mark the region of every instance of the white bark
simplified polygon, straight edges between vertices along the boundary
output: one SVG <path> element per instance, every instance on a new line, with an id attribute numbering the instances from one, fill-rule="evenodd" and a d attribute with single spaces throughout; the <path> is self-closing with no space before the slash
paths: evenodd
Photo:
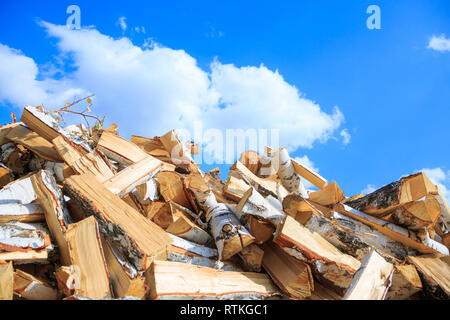
<path id="1" fill-rule="evenodd" d="M 304 198 L 309 198 L 308 193 L 303 184 L 299 175 L 295 171 L 289 155 L 285 147 L 280 149 L 274 150 L 272 154 L 275 160 L 275 163 L 278 164 L 278 171 L 277 173 L 282 182 L 284 187 L 289 191 L 300 195 Z"/>

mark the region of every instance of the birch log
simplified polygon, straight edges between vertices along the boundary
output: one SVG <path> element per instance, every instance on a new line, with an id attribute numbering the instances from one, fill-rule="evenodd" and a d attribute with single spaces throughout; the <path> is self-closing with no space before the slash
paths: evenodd
<path id="1" fill-rule="evenodd" d="M 46 221 L 52 235 L 58 245 L 62 264 L 65 265 L 70 265 L 70 258 L 68 246 L 64 235 L 70 223 L 72 223 L 71 218 L 64 202 L 63 195 L 54 178 L 47 170 L 42 170 L 31 177 L 31 180 L 39 202 L 44 209 Z"/>
<path id="2" fill-rule="evenodd" d="M 449 250 L 442 244 L 429 238 L 424 243 L 419 239 L 416 234 L 406 229 L 380 219 L 374 217 L 347 206 L 347 205 L 338 204 L 334 206 L 334 210 L 346 216 L 359 221 L 374 228 L 376 230 L 390 238 L 422 253 L 433 253 L 440 252 L 449 255 Z"/>
<path id="3" fill-rule="evenodd" d="M 244 271 L 239 266 L 229 261 L 218 261 L 218 250 L 198 244 L 173 235 L 170 235 L 173 240 L 167 261 L 179 262 L 189 264 L 201 266 L 228 271 Z"/>
<path id="4" fill-rule="evenodd" d="M 410 175 L 383 187 L 361 198 L 351 201 L 347 201 L 346 205 L 358 210 L 376 217 L 383 217 L 400 206 L 412 201 L 415 201 L 428 195 L 434 194 L 438 194 L 438 189 L 428 178 L 424 173 L 420 172 L 420 173 Z"/>
<path id="5" fill-rule="evenodd" d="M 175 262 L 163 261 L 156 261 L 147 272 L 147 277 L 150 287 L 150 291 L 149 298 L 162 300 L 185 299 L 183 300 L 212 299 L 224 300 L 233 299 L 259 299 L 273 296 L 280 293 L 267 275 L 261 273 L 243 272 L 225 271 L 204 267 Z"/>
<path id="6" fill-rule="evenodd" d="M 258 230 L 254 230 L 258 224 L 250 224 L 250 216 L 254 218 L 270 224 L 273 228 L 273 238 L 276 238 L 280 233 L 286 218 L 285 214 L 273 206 L 258 192 L 252 187 L 243 195 L 243 196 L 236 208 L 236 215 L 241 222 L 254 237 L 256 242 L 260 244 L 268 240 L 265 236 L 261 238 L 257 236 L 259 234 Z"/>
<path id="7" fill-rule="evenodd" d="M 297 195 L 289 195 L 283 202 L 284 210 L 311 231 L 316 232 L 326 239 L 341 251 L 354 257 L 361 261 L 365 258 L 371 247 L 375 248 L 390 262 L 400 262 L 404 261 L 408 255 L 414 255 L 418 252 L 392 239 L 381 233 L 372 227 L 350 217 L 343 215 L 328 208 L 315 203 L 309 200 L 303 199 Z"/>
<path id="8" fill-rule="evenodd" d="M 384 300 L 388 290 L 391 284 L 394 267 L 393 265 L 385 261 L 376 251 L 372 249 L 365 258 L 360 268 L 355 275 L 352 283 L 345 295 L 343 299 L 346 300 Z"/>
<path id="9" fill-rule="evenodd" d="M 288 215 L 280 236 L 274 241 L 289 254 L 294 257 L 309 264 L 314 274 L 325 284 L 329 285 L 339 293 L 347 290 L 351 283 L 354 274 L 360 266 L 360 262 L 352 256 L 344 254 L 316 232 L 312 232 Z"/>
<path id="10" fill-rule="evenodd" d="M 303 184 L 299 175 L 295 171 L 290 157 L 285 147 L 280 149 L 272 150 L 271 154 L 273 159 L 275 162 L 275 167 L 278 166 L 278 170 L 277 173 L 282 182 L 283 186 L 289 191 L 300 195 L 305 198 L 309 197 L 308 193 L 305 188 Z"/>
<path id="11" fill-rule="evenodd" d="M 64 187 L 64 191 L 79 207 L 83 209 L 86 215 L 94 215 L 98 221 L 100 229 L 107 239 L 116 245 L 121 251 L 121 255 L 127 258 L 127 260 L 135 266 L 137 270 L 145 270 L 151 263 L 155 259 L 167 259 L 168 250 L 171 240 L 163 230 L 131 207 L 96 180 L 92 174 L 85 174 L 78 176 L 73 176 L 65 180 Z"/>
<path id="12" fill-rule="evenodd" d="M 223 203 L 218 203 L 214 195 L 202 177 L 200 173 L 196 173 L 186 177 L 184 182 L 185 188 L 190 196 L 191 203 L 200 210 L 206 212 L 208 227 L 218 249 L 220 260 L 226 260 L 243 249 L 246 246 L 254 242 L 254 237 L 241 225 L 239 221 L 233 213 L 229 206 Z"/>

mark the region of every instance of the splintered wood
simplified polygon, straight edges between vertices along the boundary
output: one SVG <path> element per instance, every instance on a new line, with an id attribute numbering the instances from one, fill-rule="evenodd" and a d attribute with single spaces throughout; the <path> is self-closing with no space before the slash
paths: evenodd
<path id="1" fill-rule="evenodd" d="M 286 148 L 265 148 L 265 156 L 249 149 L 236 158 L 227 173 L 222 165 L 205 173 L 193 160 L 202 154 L 201 143 L 186 141 L 173 129 L 160 136 L 147 137 L 132 135 L 130 139 L 120 136 L 117 123 L 103 129 L 100 123 L 88 128 L 78 123 L 63 128 L 60 121 L 42 107 L 26 106 L 19 122 L 0 126 L 0 300 L 23 299 L 32 300 L 189 299 L 377 300 L 450 299 L 450 211 L 445 199 L 445 190 L 441 190 L 422 172 L 403 177 L 367 195 L 345 195 L 343 182 L 330 181 L 290 156 Z"/>

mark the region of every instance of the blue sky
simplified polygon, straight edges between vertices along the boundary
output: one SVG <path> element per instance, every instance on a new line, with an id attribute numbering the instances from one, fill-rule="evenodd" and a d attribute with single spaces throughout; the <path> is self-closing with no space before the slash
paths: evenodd
<path id="1" fill-rule="evenodd" d="M 448 127 L 450 112 L 450 49 L 446 50 L 450 36 L 450 3 L 446 1 L 254 1 L 194 1 L 126 1 L 122 2 L 100 1 L 5 1 L 0 2 L 0 41 L 6 53 L 0 61 L 0 123 L 9 123 L 11 110 L 19 115 L 24 104 L 55 103 L 73 93 L 92 92 L 96 94 L 94 110 L 118 123 L 122 135 L 136 134 L 160 135 L 181 123 L 170 119 L 184 121 L 204 108 L 210 110 L 216 98 L 224 109 L 234 104 L 234 111 L 207 111 L 202 119 L 223 118 L 215 121 L 214 126 L 224 129 L 241 116 L 251 120 L 238 122 L 245 129 L 245 125 L 267 127 L 272 123 L 281 131 L 281 144 L 291 144 L 291 157 L 300 157 L 330 181 L 337 181 L 348 197 L 369 187 L 380 187 L 406 174 L 424 169 L 448 195 L 450 187 L 450 131 Z M 120 77 L 134 60 L 121 56 L 121 65 L 107 66 L 108 49 L 119 55 L 124 46 L 129 54 L 137 48 L 153 51 L 150 40 L 171 51 L 158 50 L 158 58 L 138 51 L 139 61 L 149 68 L 140 76 L 126 75 L 122 83 L 113 79 Z M 48 100 L 24 102 L 28 86 L 19 86 L 24 92 L 11 93 L 7 72 L 30 74 L 30 63 L 37 67 L 35 78 L 29 81 L 33 89 L 53 92 L 42 96 Z M 54 26 L 64 25 L 68 16 L 65 8 L 76 3 L 81 9 L 81 25 L 99 32 L 79 39 Z M 366 8 L 373 3 L 381 8 L 381 30 L 368 30 Z M 256 99 L 266 95 L 276 111 L 278 99 L 287 105 L 279 110 L 288 110 L 285 131 L 282 118 L 271 115 L 266 102 Z M 444 47 L 429 48 L 430 38 L 442 36 Z M 15 64 L 9 61 L 14 54 L 32 59 Z M 254 96 L 247 95 L 247 90 L 234 94 L 249 84 Z M 351 137 L 347 144 L 341 133 L 343 129 Z M 121 29 L 119 17 L 125 17 L 126 29 Z M 175 66 L 167 72 L 163 65 L 165 61 Z M 224 179 L 228 165 L 220 165 Z M 301 93 L 299 98 L 292 92 L 294 87 Z M 124 37 L 130 39 L 128 43 L 117 42 Z M 147 121 L 148 129 L 137 124 Z M 181 81 L 177 76 L 180 69 L 183 74 Z M 302 112 L 310 115 L 303 121 Z M 1 64 L 7 69 L 2 76 Z M 216 165 L 204 165 L 205 170 Z M 120 96 L 114 96 L 116 89 Z"/>

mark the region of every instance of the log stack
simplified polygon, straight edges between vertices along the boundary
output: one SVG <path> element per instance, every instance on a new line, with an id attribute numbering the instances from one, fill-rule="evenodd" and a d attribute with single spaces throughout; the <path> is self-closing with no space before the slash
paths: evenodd
<path id="1" fill-rule="evenodd" d="M 267 147 L 265 156 L 251 150 L 245 151 L 231 167 L 226 181 L 222 181 L 218 168 L 205 173 L 193 161 L 200 148 L 193 141 L 183 142 L 174 130 L 152 138 L 133 136 L 128 140 L 118 134 L 118 126 L 78 133 L 64 128 L 44 108 L 27 106 L 20 121 L 0 126 L 0 299 L 56 300 L 117 299 L 272 299 L 318 300 L 450 299 L 450 212 L 442 194 L 423 172 L 404 177 L 367 195 L 346 196 L 336 181 L 329 181 L 291 158 L 286 148 L 274 149 Z M 314 191 L 304 186 L 314 186 Z"/>

